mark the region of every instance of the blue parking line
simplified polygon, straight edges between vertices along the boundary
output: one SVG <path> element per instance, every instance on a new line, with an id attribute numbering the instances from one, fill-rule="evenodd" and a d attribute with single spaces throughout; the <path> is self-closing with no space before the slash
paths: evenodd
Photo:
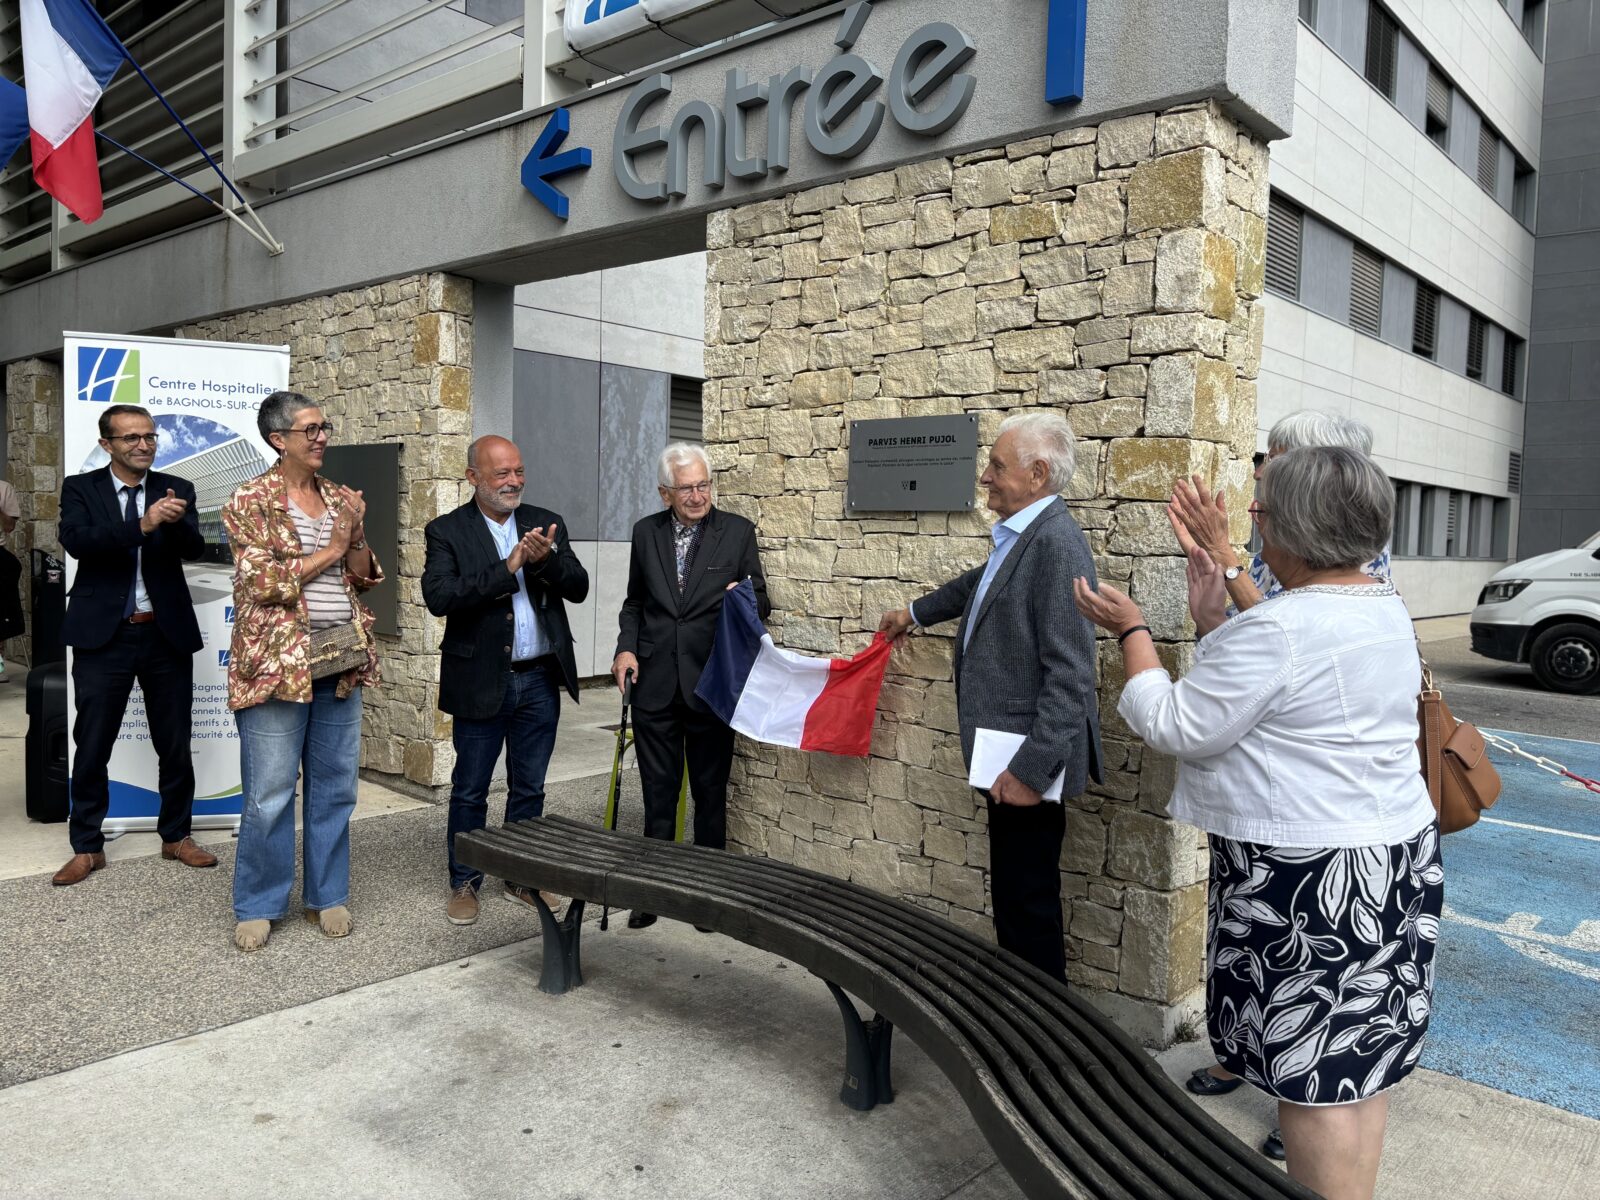
<path id="1" fill-rule="evenodd" d="M 1442 840 L 1447 900 L 1437 963 L 1435 1008 L 1422 1065 L 1591 1117 L 1600 1118 L 1600 950 L 1600 796 L 1519 758 L 1491 751 L 1504 785 L 1500 800 L 1475 827 Z M 1491 730 L 1529 752 L 1559 761 L 1577 774 L 1600 779 L 1600 744 Z"/>

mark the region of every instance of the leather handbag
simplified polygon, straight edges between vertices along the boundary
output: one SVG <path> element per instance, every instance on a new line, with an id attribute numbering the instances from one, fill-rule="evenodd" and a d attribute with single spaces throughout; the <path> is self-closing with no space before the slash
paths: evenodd
<path id="1" fill-rule="evenodd" d="M 1493 806 L 1501 793 L 1502 782 L 1487 754 L 1487 746 L 1481 733 L 1470 723 L 1455 719 L 1439 690 L 1435 686 L 1430 668 L 1423 662 L 1423 687 L 1418 699 L 1419 738 L 1417 742 L 1422 773 L 1439 820 L 1440 831 L 1447 834 L 1465 829 L 1476 823 L 1483 811 Z"/>
<path id="2" fill-rule="evenodd" d="M 309 632 L 308 663 L 311 679 L 316 680 L 365 666 L 368 658 L 366 636 L 358 619 L 323 629 Z"/>

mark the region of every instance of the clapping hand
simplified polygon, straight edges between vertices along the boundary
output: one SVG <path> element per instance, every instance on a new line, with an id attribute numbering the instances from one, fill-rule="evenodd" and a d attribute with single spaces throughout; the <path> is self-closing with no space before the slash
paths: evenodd
<path id="1" fill-rule="evenodd" d="M 333 536 L 347 548 L 352 542 L 365 542 L 364 524 L 365 504 L 362 491 L 340 485 L 337 495 L 339 503 Z"/>
<path id="2" fill-rule="evenodd" d="M 177 497 L 174 491 L 169 488 L 165 496 L 148 506 L 140 521 L 141 529 L 147 534 L 152 533 L 156 527 L 162 524 L 174 523 L 182 519 L 188 507 L 187 502 Z"/>
<path id="3" fill-rule="evenodd" d="M 1222 571 L 1204 550 L 1193 546 L 1187 553 L 1186 575 L 1188 587 L 1189 609 L 1197 630 L 1202 636 L 1221 626 L 1226 620 L 1227 595 Z"/>
<path id="4" fill-rule="evenodd" d="M 1182 550 L 1187 556 L 1195 546 L 1204 550 L 1215 563 L 1232 556 L 1228 516 L 1223 491 L 1212 493 L 1199 475 L 1189 480 L 1179 479 L 1167 511 Z"/>
<path id="5" fill-rule="evenodd" d="M 1092 589 L 1086 579 L 1080 576 L 1074 580 L 1074 599 L 1081 614 L 1092 623 L 1117 635 L 1145 623 L 1141 610 L 1125 593 L 1104 582 Z"/>
<path id="6" fill-rule="evenodd" d="M 522 536 L 506 560 L 509 572 L 515 573 L 524 566 L 540 564 L 556 552 L 557 525 L 552 524 L 542 531 L 535 527 Z"/>

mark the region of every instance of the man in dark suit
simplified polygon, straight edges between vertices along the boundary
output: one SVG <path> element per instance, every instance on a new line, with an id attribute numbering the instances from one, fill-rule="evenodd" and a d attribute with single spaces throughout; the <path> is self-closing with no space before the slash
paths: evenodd
<path id="1" fill-rule="evenodd" d="M 72 667 L 76 707 L 69 832 L 74 855 L 52 879 L 55 885 L 77 884 L 105 865 L 102 824 L 109 807 L 108 765 L 135 680 L 143 691 L 151 741 L 159 760 L 159 827 L 163 856 L 196 868 L 214 866 L 217 860 L 190 838 L 195 780 L 191 756 L 192 658 L 203 642 L 181 563 L 200 559 L 206 551 L 195 508 L 195 489 L 187 479 L 150 470 L 157 452 L 156 424 L 145 409 L 131 405 L 112 405 L 99 415 L 100 445 L 111 457 L 110 466 L 66 478 L 61 495 L 59 537 L 64 549 L 78 564 L 63 624 L 63 643 L 74 648 Z"/>
<path id="2" fill-rule="evenodd" d="M 1102 780 L 1093 631 L 1072 600 L 1074 578 L 1096 581 L 1093 559 L 1085 536 L 1059 497 L 1074 475 L 1076 459 L 1072 429 L 1064 416 L 1052 412 L 1020 414 L 1003 421 L 981 482 L 988 492 L 988 507 L 1001 518 L 993 530 L 994 548 L 986 562 L 882 619 L 881 630 L 892 637 L 959 617 L 953 656 L 963 757 L 970 767 L 978 730 L 1023 737 L 1008 763 L 986 790 L 991 854 L 990 879 L 998 943 L 1057 979 L 1065 980 L 1065 951 L 1059 862 L 1065 827 L 1064 803 L 1043 798 L 1057 777 L 1062 779 L 1061 798 L 1082 794 L 1090 779 Z"/>
<path id="3" fill-rule="evenodd" d="M 671 840 L 685 764 L 694 805 L 694 842 L 702 846 L 725 848 L 726 796 L 734 742 L 733 732 L 694 693 L 712 648 L 725 590 L 750 577 L 763 620 L 771 612 L 752 522 L 714 507 L 708 457 L 700 446 L 678 443 L 664 450 L 658 464 L 658 488 L 665 510 L 640 519 L 633 528 L 627 595 L 619 616 L 619 636 L 612 671 L 620 690 L 632 674 L 636 751 L 644 796 L 646 836 Z M 654 914 L 633 912 L 628 927 L 639 929 L 655 922 Z"/>
<path id="4" fill-rule="evenodd" d="M 542 816 L 546 770 L 555 744 L 562 686 L 577 700 L 577 676 L 565 603 L 580 603 L 588 596 L 589 577 L 574 553 L 559 514 L 521 501 L 525 480 L 523 459 L 513 442 L 491 435 L 477 439 L 468 450 L 467 478 L 476 491 L 472 500 L 425 526 L 426 555 L 421 587 L 429 612 L 446 618 L 440 672 L 439 709 L 453 717 L 454 767 L 447 832 L 451 895 L 445 913 L 453 924 L 472 924 L 479 916 L 478 890 L 484 877 L 455 859 L 456 835 L 485 827 L 488 789 L 503 747 L 507 751 L 507 823 Z M 531 890 L 506 882 L 506 898 L 536 907 Z"/>

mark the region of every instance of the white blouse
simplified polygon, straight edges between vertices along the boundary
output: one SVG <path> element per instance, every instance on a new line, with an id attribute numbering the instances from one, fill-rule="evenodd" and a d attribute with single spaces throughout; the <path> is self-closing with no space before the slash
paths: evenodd
<path id="1" fill-rule="evenodd" d="M 1148 746 L 1181 760 L 1169 813 L 1209 833 L 1274 846 L 1339 847 L 1394 844 L 1414 835 L 1434 819 L 1416 748 L 1420 663 L 1410 616 L 1391 584 L 1305 587 L 1282 593 L 1229 620 L 1198 643 L 1194 668 L 1175 684 L 1161 668 L 1140 672 L 1125 686 L 1117 710 Z"/>

